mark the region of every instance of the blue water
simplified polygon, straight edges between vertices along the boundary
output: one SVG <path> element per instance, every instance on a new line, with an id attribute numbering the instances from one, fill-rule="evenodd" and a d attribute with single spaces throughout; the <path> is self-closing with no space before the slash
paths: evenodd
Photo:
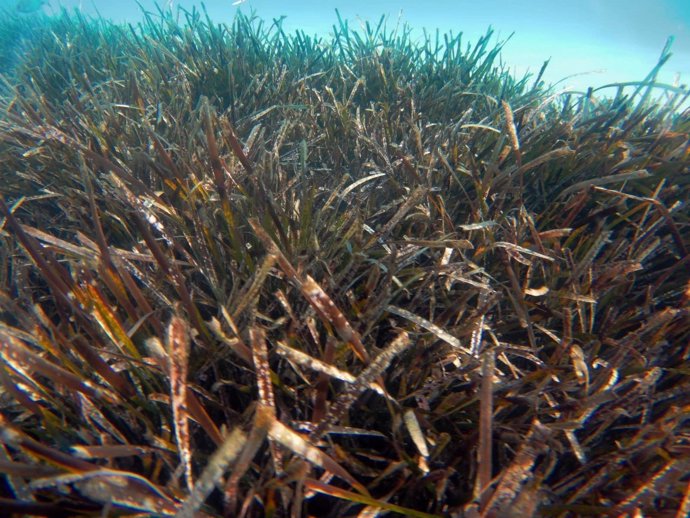
<path id="1" fill-rule="evenodd" d="M 247 0 L 235 6 L 232 0 L 209 0 L 204 3 L 210 16 L 219 22 L 230 22 L 238 9 L 255 13 L 266 20 L 286 16 L 282 26 L 289 30 L 298 29 L 327 36 L 336 20 L 335 8 L 355 27 L 364 21 L 376 22 L 384 14 L 390 27 L 405 21 L 415 30 L 414 34 L 422 38 L 422 29 L 461 32 L 471 41 L 476 40 L 491 25 L 495 30 L 497 39 L 502 40 L 512 35 L 502 54 L 504 63 L 518 75 L 538 71 L 545 59 L 552 58 L 544 77 L 545 81 L 580 90 L 617 82 L 642 80 L 656 63 L 667 37 L 674 36 L 673 56 L 658 77 L 659 81 L 671 84 L 690 84 L 690 0 L 532 0 L 516 1 L 506 0 L 330 1 L 306 0 L 297 1 Z M 136 22 L 141 16 L 141 9 L 135 0 L 52 0 L 41 9 L 47 14 L 55 13 L 62 7 L 108 18 L 118 22 Z M 188 9 L 201 4 L 197 0 L 162 1 L 162 5 L 181 6 Z M 18 0 L 0 0 L 0 7 L 13 8 Z M 140 0 L 145 8 L 153 9 L 154 1 Z"/>

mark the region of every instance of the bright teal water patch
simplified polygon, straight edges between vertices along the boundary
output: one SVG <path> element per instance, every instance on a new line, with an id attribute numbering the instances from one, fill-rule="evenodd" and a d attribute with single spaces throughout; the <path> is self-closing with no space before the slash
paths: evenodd
<path id="1" fill-rule="evenodd" d="M 30 17 L 18 15 L 14 7 L 10 10 L 0 6 L 0 74 L 7 75 L 11 75 L 14 68 L 21 60 L 28 44 L 30 44 L 36 31 L 48 28 L 49 18 L 41 13 Z"/>
<path id="2" fill-rule="evenodd" d="M 513 35 L 502 52 L 503 63 L 519 77 L 528 72 L 536 73 L 546 59 L 551 59 L 543 78 L 550 83 L 559 82 L 559 87 L 583 91 L 589 87 L 643 79 L 654 66 L 668 37 L 674 35 L 673 56 L 659 74 L 658 81 L 670 84 L 690 83 L 690 0 L 577 0 L 534 0 L 523 2 L 508 0 L 469 0 L 335 1 L 301 0 L 287 2 L 276 0 L 247 0 L 239 3 L 232 0 L 206 0 L 205 4 L 211 19 L 230 23 L 239 8 L 246 13 L 253 11 L 267 21 L 284 16 L 283 26 L 286 31 L 302 30 L 308 34 L 329 35 L 336 20 L 335 9 L 356 29 L 365 19 L 375 24 L 382 14 L 386 16 L 389 28 L 406 21 L 412 28 L 416 37 L 423 37 L 422 29 L 463 32 L 466 41 L 475 42 L 491 24 L 499 41 Z M 50 0 L 50 5 L 42 9 L 46 14 L 55 13 L 61 7 L 80 10 L 91 15 L 98 14 L 111 20 L 134 22 L 141 18 L 141 10 L 135 0 Z M 161 0 L 160 5 L 190 9 L 202 3 L 195 0 Z M 17 0 L 0 0 L 0 7 L 16 5 Z M 141 5 L 154 11 L 154 1 L 142 0 Z"/>

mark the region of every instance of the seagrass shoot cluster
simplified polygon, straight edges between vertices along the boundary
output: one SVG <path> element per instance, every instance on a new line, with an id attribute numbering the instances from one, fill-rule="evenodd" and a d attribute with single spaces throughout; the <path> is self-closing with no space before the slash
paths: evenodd
<path id="1" fill-rule="evenodd" d="M 646 79 L 585 92 L 560 91 L 541 80 L 546 64 L 534 75 L 515 77 L 499 60 L 502 48 L 491 31 L 472 43 L 459 34 L 428 33 L 420 40 L 405 25 L 390 29 L 385 19 L 353 29 L 339 14 L 328 38 L 284 30 L 281 21 L 239 14 L 230 25 L 216 24 L 202 11 L 159 9 L 130 26 L 65 11 L 50 17 L 0 19 L 0 49 L 10 48 L 15 34 L 22 52 L 3 54 L 0 96 L 0 508 L 4 516 L 177 516 L 181 517 L 360 516 L 466 517 L 685 516 L 690 513 L 690 157 L 688 89 L 658 82 L 658 71 L 671 57 L 670 42 Z"/>

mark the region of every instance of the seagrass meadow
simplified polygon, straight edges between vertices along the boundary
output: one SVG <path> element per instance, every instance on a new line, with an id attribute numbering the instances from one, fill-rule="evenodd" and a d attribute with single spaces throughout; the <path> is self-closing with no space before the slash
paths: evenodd
<path id="1" fill-rule="evenodd" d="M 408 28 L 389 29 L 383 21 L 352 29 L 339 15 L 328 39 L 283 31 L 280 22 L 239 15 L 230 26 L 214 24 L 202 11 L 147 13 L 139 25 L 119 25 L 66 12 L 52 18 L 4 16 L 0 24 L 3 72 L 0 113 L 0 514 L 6 516 L 370 517 L 387 515 L 468 517 L 687 516 L 690 512 L 690 123 L 687 88 L 656 83 L 657 72 L 671 56 L 668 44 L 647 79 L 586 92 L 558 93 L 535 76 L 513 77 L 503 65 L 491 31 L 474 43 L 452 34 L 413 39 Z"/>

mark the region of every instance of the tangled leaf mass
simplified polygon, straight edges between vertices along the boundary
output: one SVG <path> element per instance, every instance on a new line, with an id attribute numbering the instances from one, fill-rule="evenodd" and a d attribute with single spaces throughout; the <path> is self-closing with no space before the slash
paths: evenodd
<path id="1" fill-rule="evenodd" d="M 354 31 L 339 16 L 331 38 L 323 39 L 240 14 L 231 25 L 216 25 L 201 11 L 158 11 L 132 27 L 65 13 L 49 19 L 5 17 L 0 24 L 2 49 L 12 40 L 22 53 L 4 54 L 0 111 L 0 508 L 9 514 L 53 516 L 153 515 L 160 516 L 370 516 L 393 513 L 411 516 L 686 516 L 690 511 L 690 362 L 690 146 L 686 88 L 656 83 L 657 72 L 670 56 L 669 46 L 644 81 L 610 86 L 607 91 L 557 93 L 536 77 L 513 78 L 500 64 L 491 31 L 471 45 L 452 33 L 414 42 L 407 27 L 388 30 L 383 22 Z"/>

